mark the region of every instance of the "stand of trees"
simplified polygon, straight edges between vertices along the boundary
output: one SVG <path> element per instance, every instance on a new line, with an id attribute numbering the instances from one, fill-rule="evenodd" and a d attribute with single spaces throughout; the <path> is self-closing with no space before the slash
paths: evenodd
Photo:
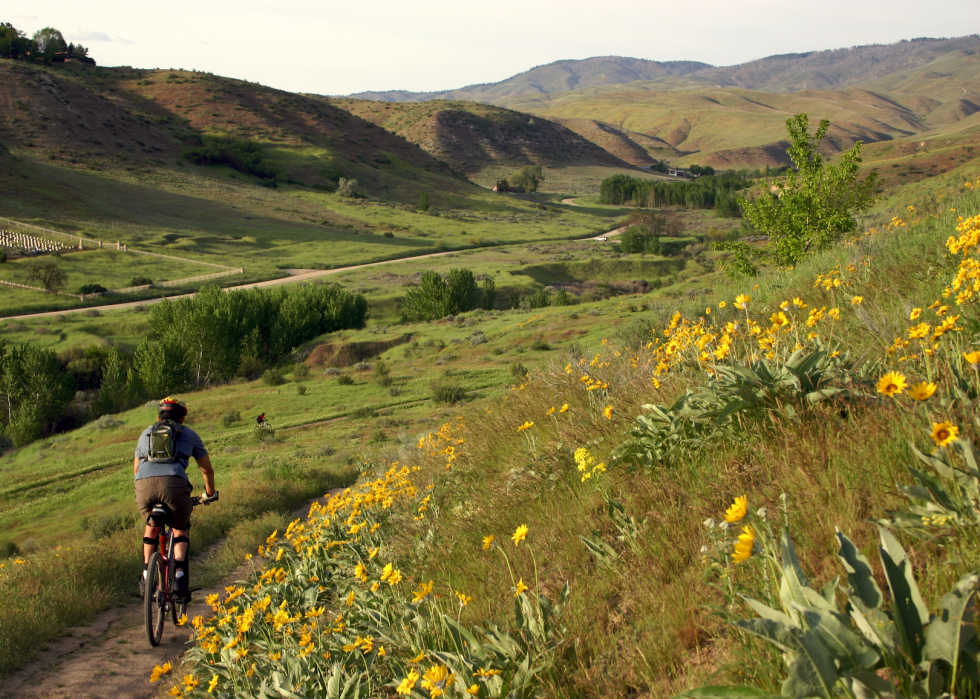
<path id="1" fill-rule="evenodd" d="M 478 287 L 472 271 L 468 269 L 451 269 L 445 278 L 433 271 L 423 272 L 418 286 L 409 290 L 402 302 L 402 319 L 406 322 L 425 322 L 481 308 L 491 310 L 495 307 L 497 292 L 494 280 L 489 276 L 484 278 L 482 289 Z"/>
<path id="2" fill-rule="evenodd" d="M 192 387 L 205 386 L 237 376 L 254 376 L 300 345 L 324 333 L 363 326 L 368 304 L 363 296 L 351 294 L 335 286 L 309 284 L 298 287 L 282 287 L 269 291 L 256 289 L 224 293 L 216 287 L 205 287 L 195 297 L 162 302 L 153 307 L 150 320 L 158 341 L 143 340 L 130 361 L 116 348 L 92 348 L 83 352 L 73 351 L 60 358 L 53 352 L 26 345 L 11 349 L 0 339 L 0 450 L 30 443 L 58 424 L 74 427 L 79 418 L 95 418 Z M 84 416 L 71 403 L 77 389 L 98 391 Z"/>
<path id="3" fill-rule="evenodd" d="M 56 28 L 48 27 L 39 30 L 30 38 L 8 22 L 0 24 L 0 58 L 41 62 L 49 64 L 71 58 L 94 65 L 95 61 L 88 56 L 88 49 L 79 44 L 68 43 Z"/>
<path id="4" fill-rule="evenodd" d="M 261 144 L 251 141 L 216 135 L 202 135 L 198 144 L 184 149 L 181 154 L 193 163 L 204 165 L 228 165 L 237 171 L 263 179 L 274 179 L 279 174 L 275 167 L 263 159 L 263 152 Z"/>
<path id="5" fill-rule="evenodd" d="M 668 182 L 640 179 L 619 173 L 602 181 L 599 200 L 604 204 L 636 206 L 658 208 L 669 206 L 678 206 L 691 209 L 715 209 L 721 216 L 734 217 L 740 216 L 736 192 L 748 186 L 750 182 L 743 171 L 704 176 L 689 182 Z"/>

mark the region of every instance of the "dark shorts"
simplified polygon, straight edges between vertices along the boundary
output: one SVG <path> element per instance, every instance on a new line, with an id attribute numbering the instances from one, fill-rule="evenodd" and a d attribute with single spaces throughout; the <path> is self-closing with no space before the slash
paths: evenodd
<path id="1" fill-rule="evenodd" d="M 177 476 L 157 476 L 134 480 L 136 503 L 145 521 L 155 504 L 162 503 L 167 506 L 171 513 L 170 526 L 174 529 L 188 529 L 193 508 L 190 498 L 192 490 L 192 486 L 187 479 Z"/>

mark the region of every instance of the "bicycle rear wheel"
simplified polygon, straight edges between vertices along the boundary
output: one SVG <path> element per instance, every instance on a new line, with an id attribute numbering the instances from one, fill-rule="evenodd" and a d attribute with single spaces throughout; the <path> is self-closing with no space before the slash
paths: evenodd
<path id="1" fill-rule="evenodd" d="M 151 557 L 147 568 L 146 592 L 144 600 L 144 610 L 146 637 L 152 647 L 159 645 L 162 639 L 165 619 L 166 587 L 162 558 L 158 552 L 154 552 Z"/>

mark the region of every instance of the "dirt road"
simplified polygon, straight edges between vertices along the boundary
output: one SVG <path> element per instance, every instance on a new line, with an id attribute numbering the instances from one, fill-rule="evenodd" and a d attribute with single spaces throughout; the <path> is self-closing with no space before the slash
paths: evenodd
<path id="1" fill-rule="evenodd" d="M 191 638 L 191 626 L 175 628 L 167 617 L 162 643 L 154 649 L 146 640 L 142 614 L 143 609 L 134 596 L 133 604 L 112 608 L 102 613 L 89 625 L 72 629 L 69 634 L 51 643 L 31 662 L 0 681 L 0 699 L 157 699 L 171 686 L 163 682 L 151 684 L 149 678 L 154 666 L 170 661 L 176 670 Z M 262 561 L 257 558 L 234 571 L 215 587 L 194 592 L 192 602 L 187 611 L 188 620 L 198 615 L 209 617 L 213 613 L 204 600 L 210 593 L 224 594 L 224 587 L 248 576 Z M 312 501 L 293 512 L 294 517 L 306 517 Z M 336 489 L 316 501 L 322 502 L 342 489 Z"/>
<path id="2" fill-rule="evenodd" d="M 409 261 L 454 255 L 463 251 L 448 251 L 417 256 L 324 270 L 287 269 L 289 276 L 255 283 L 224 288 L 225 291 L 256 288 L 263 288 L 304 281 L 349 271 Z M 98 306 L 0 317 L 0 320 L 17 318 L 22 319 L 54 316 L 93 310 L 108 311 L 149 305 L 160 302 L 164 298 L 156 298 L 145 300 Z M 618 235 L 623 229 L 616 229 L 612 231 L 585 239 L 597 240 L 598 238 Z M 171 299 L 193 296 L 194 293 L 167 297 Z M 564 204 L 574 200 L 564 200 Z"/>

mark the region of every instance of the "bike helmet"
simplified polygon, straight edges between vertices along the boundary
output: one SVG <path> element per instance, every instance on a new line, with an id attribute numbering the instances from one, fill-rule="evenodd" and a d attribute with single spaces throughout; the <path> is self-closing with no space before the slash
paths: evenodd
<path id="1" fill-rule="evenodd" d="M 158 415 L 167 412 L 173 417 L 178 419 L 187 415 L 187 410 L 185 402 L 177 397 L 168 396 L 160 401 L 158 408 Z"/>

